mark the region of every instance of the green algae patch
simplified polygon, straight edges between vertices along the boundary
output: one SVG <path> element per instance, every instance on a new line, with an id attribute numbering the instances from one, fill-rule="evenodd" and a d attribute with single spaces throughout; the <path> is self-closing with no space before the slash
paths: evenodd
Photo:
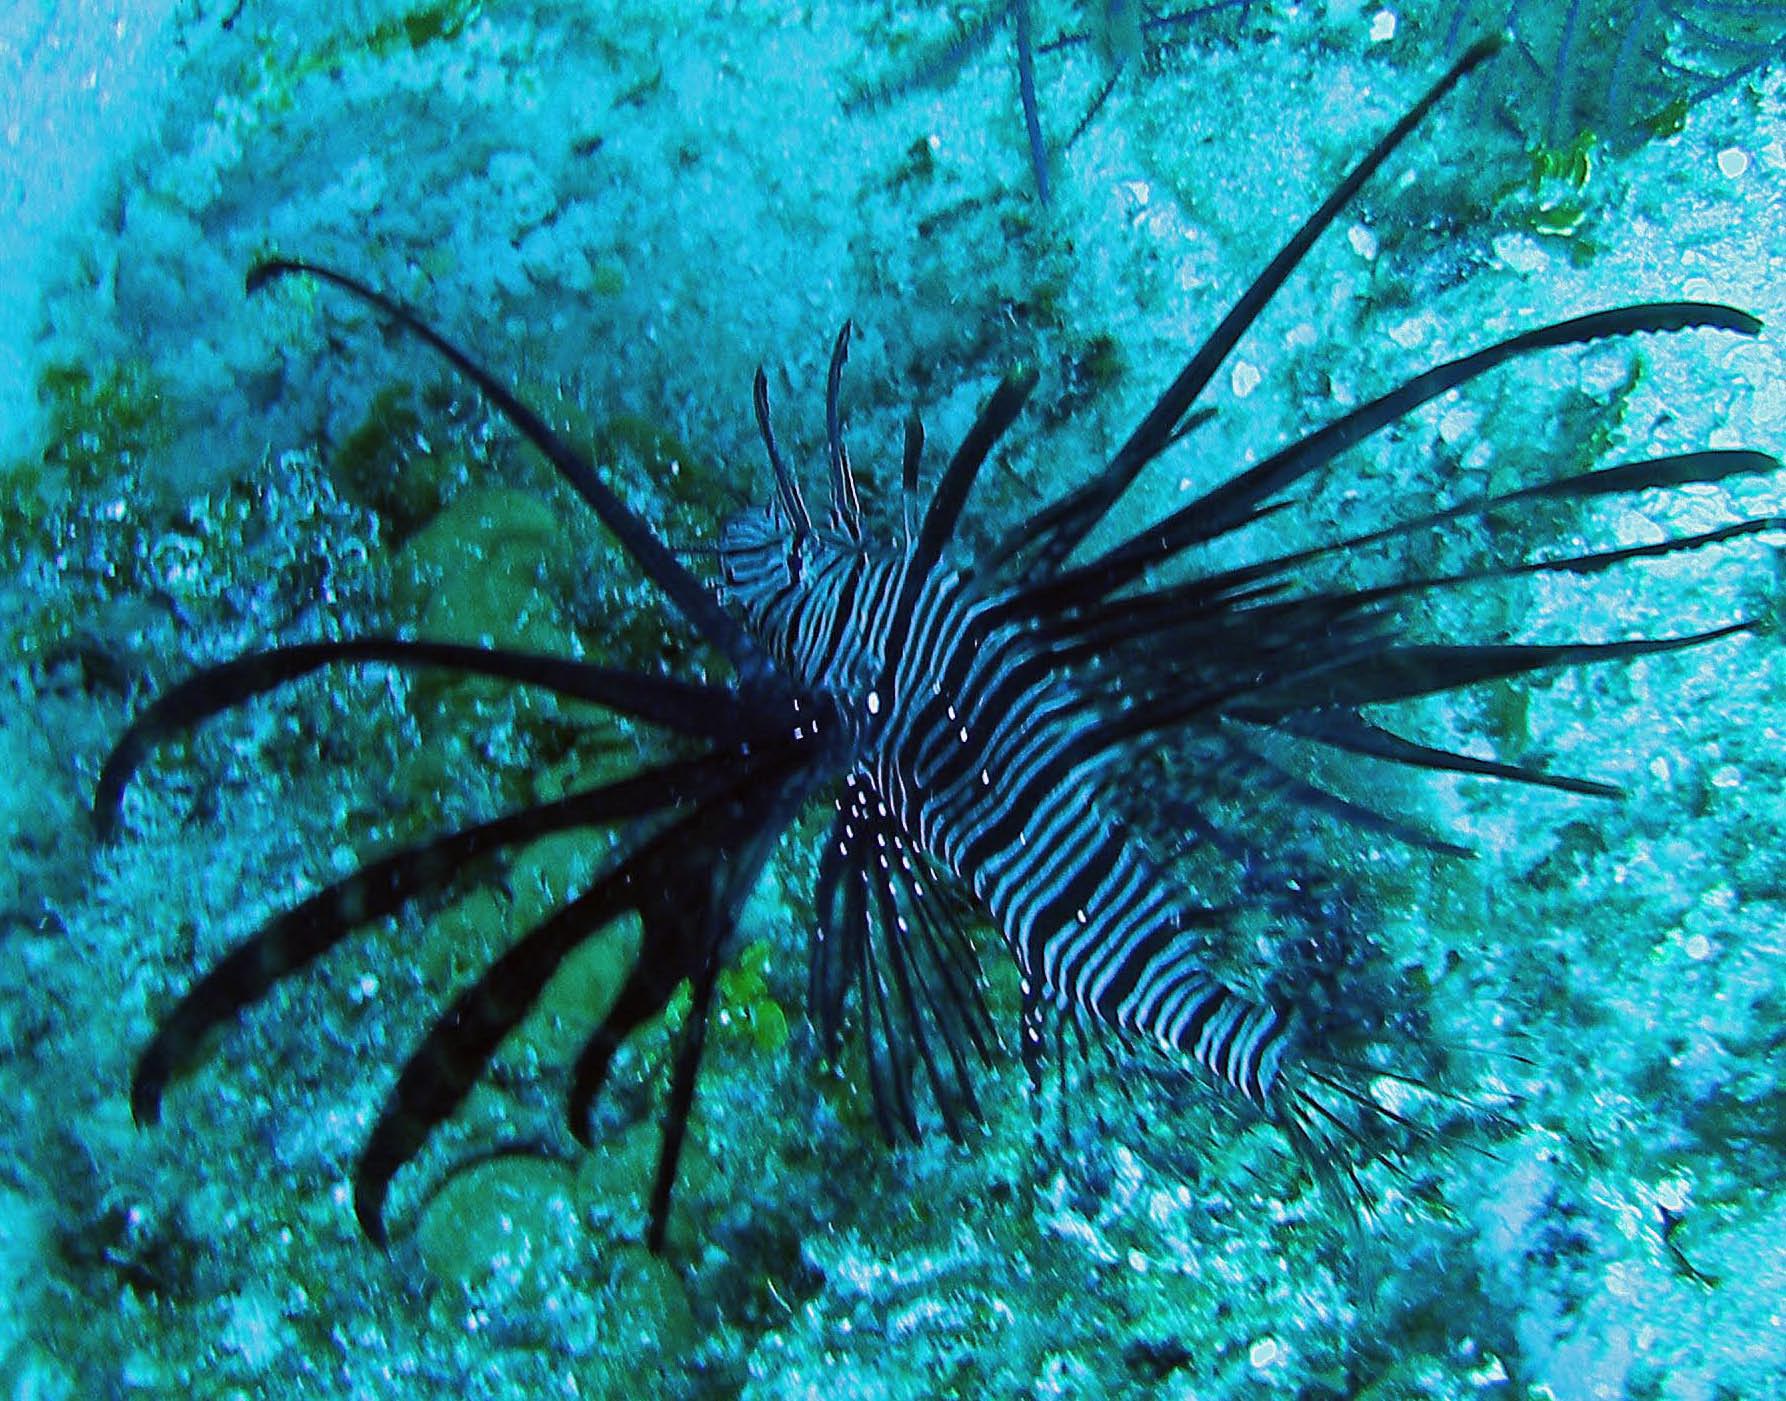
<path id="1" fill-rule="evenodd" d="M 616 1238 L 642 1239 L 647 1225 L 649 1204 L 661 1143 L 661 1123 L 655 1109 L 636 1122 L 597 1137 L 592 1149 L 577 1164 L 575 1199 L 584 1219 L 608 1223 Z M 737 1189 L 718 1169 L 699 1126 L 702 1096 L 698 1093 L 689 1134 L 684 1141 L 666 1229 L 666 1247 L 680 1258 L 694 1258 L 701 1249 L 704 1222 L 712 1211 L 734 1199 Z"/>
<path id="2" fill-rule="evenodd" d="M 392 624 L 433 640 L 592 659 L 651 672 L 684 661 L 694 641 L 671 622 L 638 568 L 603 530 L 577 494 L 529 452 L 512 484 L 490 484 L 479 424 L 463 422 L 435 390 L 395 384 L 382 390 L 330 459 L 331 480 L 342 499 L 376 513 L 394 546 L 386 605 Z M 675 542 L 708 542 L 715 537 L 732 494 L 723 475 L 674 434 L 641 415 L 622 414 L 595 420 L 558 389 L 523 384 L 518 393 L 542 408 L 560 438 L 580 451 L 651 528 Z M 423 693 L 440 689 L 438 681 L 422 680 Z"/>
<path id="3" fill-rule="evenodd" d="M 496 889 L 486 886 L 474 890 L 436 915 L 427 933 L 406 956 L 423 987 L 437 1000 L 449 997 L 489 966 L 508 942 L 509 903 Z"/>
<path id="4" fill-rule="evenodd" d="M 566 616 L 558 570 L 570 547 L 565 530 L 548 505 L 531 492 L 506 486 L 463 491 L 400 547 L 389 574 L 388 610 L 394 622 L 429 640 L 574 658 L 581 651 Z M 542 765 L 591 748 L 591 738 L 612 744 L 612 720 L 589 707 L 566 708 L 543 691 L 501 680 L 425 669 L 414 673 L 407 701 L 427 741 L 402 752 L 393 788 L 408 797 L 409 824 L 398 836 L 420 838 L 431 826 L 426 817 L 449 795 L 462 789 L 466 772 L 494 769 L 507 803 L 530 801 Z M 553 755 L 539 752 L 559 729 L 570 731 Z"/>
<path id="5" fill-rule="evenodd" d="M 452 1177 L 427 1206 L 417 1232 L 417 1243 L 428 1270 L 437 1277 L 471 1290 L 498 1273 L 529 1272 L 574 1225 L 570 1217 L 574 1177 L 565 1165 L 536 1157 L 516 1156 L 493 1159 L 472 1165 Z"/>
<path id="6" fill-rule="evenodd" d="M 678 1271 L 667 1261 L 638 1247 L 621 1248 L 610 1283 L 612 1316 L 620 1321 L 620 1347 L 653 1350 L 669 1357 L 684 1357 L 700 1340 L 701 1334 L 689 1302 L 687 1289 Z"/>
<path id="7" fill-rule="evenodd" d="M 39 392 L 46 410 L 42 450 L 0 465 L 0 568 L 13 585 L 14 610 L 0 624 L 0 637 L 13 654 L 35 666 L 75 668 L 86 686 L 121 694 L 128 690 L 130 659 L 148 628 L 165 615 L 200 616 L 225 592 L 243 585 L 265 588 L 267 560 L 252 553 L 271 540 L 279 586 L 301 573 L 307 589 L 315 588 L 316 550 L 280 549 L 288 522 L 278 518 L 297 492 L 268 501 L 264 481 L 248 480 L 202 496 L 175 500 L 166 487 L 167 455 L 178 434 L 160 376 L 140 362 L 53 365 L 39 376 Z M 296 453 L 281 477 L 301 478 L 309 461 Z"/>
<path id="8" fill-rule="evenodd" d="M 785 1046 L 790 1031 L 785 1013 L 771 993 L 765 977 L 772 954 L 769 942 L 761 939 L 744 948 L 736 964 L 722 971 L 718 979 L 715 1027 L 723 1049 L 739 1048 L 758 1053 L 776 1053 Z"/>
<path id="9" fill-rule="evenodd" d="M 593 295 L 603 297 L 617 297 L 627 289 L 628 282 L 624 265 L 612 258 L 592 260 L 591 265 L 589 290 Z"/>
<path id="10" fill-rule="evenodd" d="M 362 30 L 338 32 L 307 51 L 293 54 L 262 38 L 253 77 L 244 76 L 246 95 L 270 115 L 290 110 L 296 103 L 296 87 L 308 78 L 333 73 L 354 63 L 385 63 L 405 53 L 414 53 L 458 40 L 483 12 L 483 0 L 432 0 L 387 17 Z"/>
<path id="11" fill-rule="evenodd" d="M 1523 679 L 1509 680 L 1504 679 L 1484 684 L 1481 689 L 1480 714 L 1485 730 L 1494 741 L 1497 753 L 1516 761 L 1526 753 L 1530 746 L 1532 697 L 1530 688 Z"/>
<path id="12" fill-rule="evenodd" d="M 41 460 L 46 468 L 64 473 L 69 486 L 79 494 L 117 486 L 148 452 L 164 447 L 171 440 L 171 424 L 158 381 L 145 364 L 126 361 L 97 370 L 78 365 L 51 366 L 40 375 L 39 390 L 49 409 L 49 430 Z"/>
<path id="13" fill-rule="evenodd" d="M 426 519 L 415 523 L 407 513 L 462 473 L 452 450 L 436 451 L 417 498 L 397 505 L 368 499 L 375 508 L 399 510 L 396 533 L 409 532 L 395 555 L 389 584 L 388 607 L 393 622 L 429 639 L 575 658 L 586 654 L 608 665 L 653 671 L 680 658 L 689 641 L 667 623 L 654 590 L 641 591 L 642 579 L 633 563 L 605 537 L 575 495 L 548 478 L 533 486 L 482 485 L 464 488 Z M 668 436 L 633 421 L 629 427 L 597 434 L 594 461 L 614 464 L 614 443 L 628 444 L 612 474 L 622 483 L 669 484 L 687 496 L 661 498 L 656 510 L 634 500 L 648 520 L 668 514 L 674 536 L 693 540 L 710 538 L 712 526 L 695 518 L 695 502 L 706 506 L 721 488 Z M 394 445 L 386 443 L 380 461 L 393 461 Z"/>
<path id="14" fill-rule="evenodd" d="M 604 837 L 568 832 L 543 839 L 527 847 L 510 867 L 505 886 L 481 885 L 440 912 L 408 958 L 422 984 L 436 1000 L 448 999 L 484 972 L 513 942 L 586 889 L 605 861 L 610 844 Z M 569 1064 L 610 1007 L 638 955 L 639 937 L 636 918 L 628 915 L 590 937 L 564 959 L 511 1039 L 509 1052 L 533 1056 L 545 1064 Z"/>
<path id="15" fill-rule="evenodd" d="M 483 11 L 483 0 L 432 0 L 381 20 L 360 33 L 343 33 L 326 41 L 293 67 L 294 78 L 329 71 L 355 58 L 382 61 L 402 53 L 458 39 Z"/>
<path id="16" fill-rule="evenodd" d="M 712 536 L 721 522 L 716 510 L 732 499 L 731 483 L 720 472 L 673 434 L 639 415 L 619 414 L 594 428 L 589 437 L 595 461 L 612 464 L 623 481 L 649 483 L 664 499 L 677 528 Z"/>
<path id="17" fill-rule="evenodd" d="M 69 567 L 80 569 L 81 556 L 99 553 L 128 567 L 143 553 L 137 501 L 139 467 L 172 440 L 172 424 L 158 381 L 147 367 L 135 362 L 121 362 L 100 368 L 69 364 L 48 367 L 39 376 L 39 395 L 47 410 L 42 453 L 0 465 L 0 488 L 8 507 L 0 516 L 0 560 L 14 572 L 29 549 L 77 555 Z"/>
<path id="18" fill-rule="evenodd" d="M 427 4 L 382 22 L 367 36 L 366 46 L 373 56 L 381 57 L 404 48 L 418 49 L 428 45 L 455 40 L 482 11 L 482 0 L 445 0 L 441 3 Z"/>
<path id="19" fill-rule="evenodd" d="M 648 1117 L 620 1129 L 597 1136 L 591 1150 L 578 1161 L 576 1177 L 576 1201 L 586 1214 L 613 1218 L 622 1231 L 642 1233 L 660 1140 L 655 1121 Z M 672 1198 L 672 1236 L 679 1215 Z"/>
<path id="20" fill-rule="evenodd" d="M 1584 130 L 1562 146 L 1538 145 L 1529 152 L 1530 165 L 1527 179 L 1500 192 L 1508 203 L 1511 219 L 1539 237 L 1568 240 L 1572 260 L 1580 267 L 1590 261 L 1598 249 L 1593 232 L 1593 197 L 1590 192 L 1601 147 L 1597 135 Z"/>
<path id="21" fill-rule="evenodd" d="M 721 971 L 716 982 L 711 1029 L 726 1050 L 752 1052 L 777 1051 L 785 1044 L 789 1028 L 785 1014 L 770 991 L 766 978 L 773 951 L 769 941 L 758 939 L 741 951 L 732 964 Z M 681 1033 L 692 1006 L 692 988 L 686 979 L 673 992 L 663 1012 L 663 1027 L 673 1036 Z"/>
<path id="22" fill-rule="evenodd" d="M 402 541 L 441 511 L 451 487 L 467 475 L 468 462 L 463 451 L 454 446 L 434 447 L 428 425 L 437 408 L 428 395 L 405 385 L 388 385 L 375 394 L 361 422 L 339 443 L 330 459 L 331 478 L 342 497 L 377 512 L 393 539 Z"/>
<path id="23" fill-rule="evenodd" d="M 607 857 L 608 844 L 582 831 L 571 831 L 545 836 L 526 847 L 512 865 L 508 883 L 514 899 L 517 921 L 528 926 L 543 918 L 586 888 Z"/>
<path id="24" fill-rule="evenodd" d="M 615 1002 L 621 987 L 638 956 L 639 936 L 636 918 L 628 917 L 590 938 L 569 955 L 544 988 L 538 1002 L 515 1033 L 518 1047 L 536 1055 L 544 1063 L 569 1065 Z"/>
<path id="25" fill-rule="evenodd" d="M 391 585 L 391 607 L 397 617 L 413 620 L 420 635 L 436 640 L 574 656 L 574 639 L 563 617 L 553 576 L 557 562 L 572 557 L 574 546 L 551 508 L 531 491 L 507 487 L 480 487 L 461 493 L 422 527 L 398 553 Z"/>

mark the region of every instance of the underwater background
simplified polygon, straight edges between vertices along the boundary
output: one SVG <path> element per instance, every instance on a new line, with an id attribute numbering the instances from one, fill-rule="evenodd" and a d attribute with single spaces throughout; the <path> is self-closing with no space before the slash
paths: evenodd
<path id="1" fill-rule="evenodd" d="M 728 971 L 665 1257 L 643 1249 L 643 1200 L 657 1141 L 647 1073 L 667 1030 L 626 1054 L 615 1129 L 594 1153 L 568 1152 L 558 1120 L 563 1071 L 613 983 L 625 935 L 598 941 L 560 978 L 450 1129 L 397 1184 L 388 1253 L 358 1235 L 346 1179 L 396 1067 L 452 992 L 593 866 L 600 844 L 540 843 L 489 889 L 366 934 L 247 1013 L 170 1092 L 159 1127 L 131 1124 L 130 1066 L 175 995 L 274 912 L 396 842 L 543 796 L 632 752 L 633 737 L 493 686 L 341 672 L 218 719 L 148 763 L 114 844 L 95 840 L 87 810 L 99 764 L 137 706 L 195 668 L 260 646 L 390 627 L 653 664 L 686 648 L 617 551 L 463 386 L 353 305 L 295 285 L 248 300 L 243 273 L 269 252 L 334 262 L 402 295 L 548 407 L 672 541 L 698 542 L 765 483 L 748 386 L 767 367 L 785 450 L 816 476 L 830 339 L 846 315 L 858 326 L 844 391 L 857 466 L 894 520 L 901 421 L 914 403 L 943 454 L 1014 360 L 1045 376 L 975 508 L 1020 512 L 1101 464 L 1268 255 L 1470 38 L 1514 18 L 1517 42 L 1420 130 L 1347 210 L 1221 372 L 1214 420 L 1150 476 L 1117 531 L 1421 369 L 1542 321 L 1648 298 L 1725 300 L 1764 318 L 1761 338 L 1658 336 L 1526 361 L 1444 398 L 1322 473 L 1301 520 L 1359 526 L 1543 471 L 1712 446 L 1786 449 L 1786 149 L 1778 15 L 1763 7 L 1541 6 L 1247 5 L 1150 26 L 1122 4 L 1036 3 L 1032 18 L 1049 199 L 1041 199 L 1019 98 L 1015 22 L 996 8 L 877 3 L 215 3 L 15 3 L 0 20 L 5 259 L 0 259 L 0 630 L 0 1380 L 8 1397 L 412 1396 L 1765 1398 L 1786 1395 L 1786 676 L 1777 629 L 1636 662 L 1496 684 L 1404 708 L 1420 734 L 1621 784 L 1616 803 L 1470 780 L 1395 780 L 1394 807 L 1478 850 L 1449 862 L 1335 827 L 1312 859 L 1356 895 L 1385 1042 L 1458 1062 L 1456 1090 L 1506 1106 L 1506 1130 L 1371 1176 L 1387 1207 L 1367 1232 L 1266 1131 L 1195 1096 L 1138 1109 L 1092 1068 L 1073 1068 L 1074 1124 L 1037 1126 L 1014 1053 L 988 1082 L 983 1130 L 888 1151 L 851 1077 L 818 1065 L 802 1015 L 812 831 L 772 866 Z M 1755 541 L 1580 580 L 1546 577 L 1445 601 L 1432 625 L 1496 639 L 1683 633 L 1782 609 L 1775 551 Z M 1786 510 L 1778 475 L 1554 515 L 1557 541 L 1629 544 Z"/>

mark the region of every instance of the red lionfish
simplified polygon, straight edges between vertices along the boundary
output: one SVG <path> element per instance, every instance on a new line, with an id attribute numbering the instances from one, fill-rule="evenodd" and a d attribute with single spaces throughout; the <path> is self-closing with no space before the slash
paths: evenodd
<path id="1" fill-rule="evenodd" d="M 1541 645 L 1418 642 L 1399 625 L 1396 604 L 1425 590 L 1551 571 L 1584 573 L 1786 526 L 1767 517 L 1645 544 L 1358 587 L 1296 588 L 1308 563 L 1514 508 L 1716 481 L 1780 466 L 1761 452 L 1710 450 L 1584 471 L 1463 501 L 1368 533 L 1157 584 L 1149 575 L 1277 510 L 1285 493 L 1336 456 L 1437 397 L 1518 356 L 1632 334 L 1712 330 L 1753 337 L 1761 324 L 1743 310 L 1702 302 L 1640 303 L 1544 325 L 1429 369 L 1249 466 L 1148 527 L 1084 559 L 1080 547 L 1143 470 L 1208 415 L 1194 405 L 1239 339 L 1359 188 L 1493 45 L 1468 52 L 1359 162 L 1260 273 L 1104 467 L 1012 528 L 969 564 L 951 550 L 974 479 L 1036 385 L 1033 371 L 1011 372 L 991 395 L 897 544 L 867 539 L 837 406 L 850 326 L 837 337 L 826 390 L 829 510 L 817 521 L 777 446 L 760 368 L 753 407 L 776 487 L 768 505 L 732 519 L 718 542 L 719 585 L 700 580 L 537 412 L 412 311 L 342 271 L 282 258 L 255 267 L 250 290 L 291 274 L 320 278 L 374 307 L 450 361 L 574 488 L 698 636 L 731 663 L 730 683 L 670 679 L 543 655 L 384 636 L 277 647 L 204 670 L 156 699 L 126 731 L 102 770 L 94 806 L 102 830 L 116 828 L 124 786 L 158 739 L 339 662 L 453 670 L 547 689 L 701 742 L 705 749 L 385 855 L 276 917 L 198 980 L 165 1017 L 137 1063 L 131 1097 L 138 1122 L 155 1121 L 168 1079 L 212 1031 L 361 927 L 450 886 L 471 861 L 558 831 L 614 827 L 622 840 L 592 883 L 517 940 L 437 1019 L 403 1069 L 354 1168 L 354 1209 L 367 1236 L 382 1241 L 388 1185 L 469 1092 L 570 952 L 627 913 L 640 920 L 640 948 L 613 1005 L 576 1060 L 567 1103 L 571 1130 L 587 1144 L 592 1108 L 620 1046 L 687 988 L 649 1211 L 648 1243 L 660 1249 L 716 988 L 742 910 L 779 836 L 814 802 L 837 806 L 817 869 L 808 1010 L 823 1050 L 836 1053 L 853 996 L 875 1109 L 888 1135 L 919 1132 L 916 1089 L 927 1083 L 948 1129 L 976 1108 L 971 1078 L 995 1037 L 960 892 L 992 920 L 1021 976 L 1023 1051 L 1033 1079 L 1046 1020 L 1059 1017 L 1162 1052 L 1274 1122 L 1320 1166 L 1375 1103 L 1295 1006 L 1237 992 L 1201 960 L 1196 932 L 1224 913 L 1197 903 L 1119 806 L 1117 787 L 1139 757 L 1216 733 L 1264 734 L 1403 764 L 1605 795 L 1608 785 L 1424 745 L 1367 718 L 1372 705 L 1546 669 L 1689 648 L 1756 626 L 1747 620 L 1687 636 Z M 1296 796 L 1378 833 L 1408 827 L 1307 780 Z M 902 476 L 907 508 L 917 501 L 924 434 L 914 414 L 907 425 Z M 1169 808 L 1195 824 L 1195 801 Z"/>

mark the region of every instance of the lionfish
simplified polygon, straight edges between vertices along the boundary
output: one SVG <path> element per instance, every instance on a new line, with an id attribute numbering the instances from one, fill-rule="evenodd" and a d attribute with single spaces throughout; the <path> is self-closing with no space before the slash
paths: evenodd
<path id="1" fill-rule="evenodd" d="M 873 1105 L 888 1135 L 918 1134 L 923 1088 L 951 1132 L 976 1108 L 973 1078 L 997 1041 L 966 912 L 977 906 L 1016 963 L 1023 1004 L 1019 1043 L 1033 1079 L 1046 1027 L 1072 1023 L 1185 1068 L 1283 1131 L 1317 1166 L 1347 1152 L 1359 1116 L 1378 1112 L 1360 1067 L 1343 1061 L 1291 999 L 1240 990 L 1210 968 L 1197 932 L 1233 913 L 1199 901 L 1122 799 L 1144 756 L 1191 755 L 1218 739 L 1243 756 L 1253 735 L 1411 766 L 1607 795 L 1610 785 L 1424 744 L 1371 719 L 1374 706 L 1530 672 L 1692 648 L 1757 626 L 1751 619 L 1688 635 L 1539 645 L 1415 640 L 1397 607 L 1419 593 L 1552 571 L 1583 573 L 1785 527 L 1786 518 L 1755 518 L 1661 541 L 1359 586 L 1310 584 L 1310 564 L 1496 513 L 1777 471 L 1779 461 L 1756 451 L 1708 450 L 1587 470 L 1469 499 L 1370 531 L 1219 568 L 1212 547 L 1281 508 L 1286 493 L 1343 452 L 1445 393 L 1519 356 L 1638 334 L 1697 330 L 1756 336 L 1760 321 L 1730 306 L 1693 301 L 1637 303 L 1537 327 L 1428 369 L 1258 461 L 1134 534 L 1086 556 L 1086 539 L 1144 470 L 1208 415 L 1195 405 L 1220 365 L 1339 212 L 1446 94 L 1495 47 L 1472 48 L 1367 153 L 1257 276 L 1105 465 L 965 560 L 955 538 L 975 478 L 1038 382 L 1027 368 L 1002 379 L 920 505 L 924 430 L 908 418 L 901 467 L 907 526 L 893 542 L 868 535 L 838 411 L 850 325 L 837 336 L 825 391 L 829 507 L 816 519 L 776 442 L 762 369 L 754 377 L 754 414 L 775 484 L 769 503 L 730 520 L 716 544 L 717 582 L 704 583 L 539 413 L 414 312 L 346 272 L 281 258 L 254 267 L 249 289 L 298 274 L 332 284 L 417 336 L 467 378 L 585 501 L 693 633 L 730 664 L 729 681 L 679 679 L 517 651 L 382 636 L 275 647 L 204 670 L 155 699 L 121 736 L 96 785 L 95 820 L 113 832 L 127 783 L 156 741 L 339 662 L 448 670 L 532 686 L 639 720 L 688 742 L 681 755 L 381 857 L 278 915 L 196 981 L 161 1022 L 136 1065 L 130 1100 L 138 1123 L 154 1122 L 169 1079 L 207 1035 L 357 930 L 453 885 L 473 862 L 552 832 L 612 828 L 615 852 L 586 887 L 508 947 L 431 1025 L 392 1088 L 354 1168 L 354 1211 L 367 1237 L 382 1242 L 389 1184 L 469 1092 L 570 952 L 624 915 L 637 916 L 641 941 L 612 1006 L 575 1059 L 566 1105 L 572 1134 L 588 1146 L 592 1110 L 620 1047 L 686 989 L 649 1209 L 648 1244 L 660 1250 L 717 987 L 744 905 L 781 835 L 816 803 L 835 808 L 816 869 L 808 1012 L 823 1052 L 837 1054 L 848 1022 L 860 1030 Z M 1293 778 L 1295 798 L 1372 832 L 1408 833 L 1409 825 L 1308 778 Z M 1189 762 L 1160 770 L 1193 790 L 1162 806 L 1183 833 L 1209 832 Z M 1206 556 L 1162 583 L 1155 571 Z"/>

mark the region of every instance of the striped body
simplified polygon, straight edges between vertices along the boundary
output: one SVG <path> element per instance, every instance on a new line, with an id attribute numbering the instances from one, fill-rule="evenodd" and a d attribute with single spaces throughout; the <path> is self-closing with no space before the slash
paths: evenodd
<path id="1" fill-rule="evenodd" d="M 1182 1054 L 1260 1107 L 1265 1106 L 1292 1032 L 1286 1016 L 1221 984 L 1200 965 L 1186 931 L 1193 913 L 1140 841 L 1113 817 L 1107 779 L 1125 754 L 1101 735 L 1093 709 L 1027 626 L 997 621 L 1001 603 L 955 571 L 938 567 L 921 581 L 898 655 L 889 666 L 885 651 L 909 556 L 874 551 L 833 535 L 778 533 L 778 513 L 765 510 L 729 527 L 721 555 L 728 591 L 761 643 L 807 689 L 827 692 L 860 729 L 852 788 L 885 807 L 894 830 L 916 851 L 951 873 L 990 914 L 1019 968 L 1027 1004 L 1070 1011 Z"/>

